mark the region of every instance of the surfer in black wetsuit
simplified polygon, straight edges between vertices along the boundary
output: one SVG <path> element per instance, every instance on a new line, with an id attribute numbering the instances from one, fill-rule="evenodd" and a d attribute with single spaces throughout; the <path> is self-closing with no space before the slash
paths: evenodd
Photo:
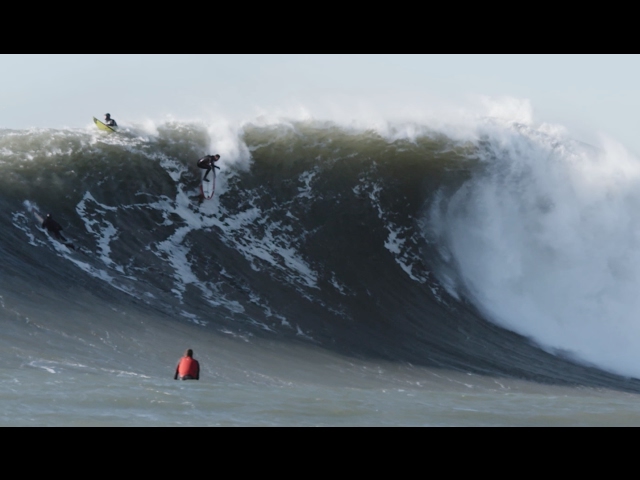
<path id="1" fill-rule="evenodd" d="M 112 117 L 111 119 L 110 113 L 106 113 L 104 119 L 105 117 L 105 125 L 112 127 L 116 127 L 118 126 L 116 122 Z"/>
<path id="2" fill-rule="evenodd" d="M 46 229 L 53 237 L 62 242 L 69 247 L 74 248 L 74 246 L 60 233 L 62 229 L 61 225 L 53 219 L 50 213 L 46 215 L 46 217 L 42 224 L 42 228 Z"/>
<path id="3" fill-rule="evenodd" d="M 52 218 L 51 214 L 47 214 L 45 219 L 42 224 L 42 228 L 45 229 L 57 239 L 66 242 L 66 238 L 60 233 L 62 229 L 61 225 Z"/>
<path id="4" fill-rule="evenodd" d="M 212 168 L 220 168 L 213 163 L 216 162 L 220 159 L 219 153 L 214 155 L 207 155 L 203 157 L 197 162 L 197 166 L 202 169 L 206 169 L 206 172 L 202 181 L 209 182 L 209 180 L 207 177 Z"/>

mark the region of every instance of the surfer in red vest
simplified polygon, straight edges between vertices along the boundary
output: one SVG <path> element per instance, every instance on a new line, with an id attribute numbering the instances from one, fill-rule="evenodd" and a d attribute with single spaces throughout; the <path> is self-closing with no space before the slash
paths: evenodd
<path id="1" fill-rule="evenodd" d="M 219 153 L 214 155 L 207 155 L 198 160 L 197 166 L 202 169 L 206 169 L 206 172 L 202 181 L 209 182 L 209 178 L 208 180 L 207 177 L 212 168 L 220 168 L 213 163 L 216 162 L 220 159 Z"/>
<path id="2" fill-rule="evenodd" d="M 199 362 L 193 358 L 193 353 L 192 349 L 187 349 L 184 355 L 180 360 L 177 366 L 175 371 L 174 380 L 180 379 L 181 380 L 199 380 Z"/>

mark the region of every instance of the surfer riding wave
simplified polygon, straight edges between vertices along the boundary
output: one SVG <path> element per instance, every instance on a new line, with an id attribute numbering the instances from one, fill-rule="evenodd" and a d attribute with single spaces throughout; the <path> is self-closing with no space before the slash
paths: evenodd
<path id="1" fill-rule="evenodd" d="M 47 230 L 53 237 L 64 244 L 68 247 L 74 249 L 76 248 L 61 234 L 62 226 L 52 218 L 52 214 L 48 213 L 45 218 L 42 222 L 42 228 Z"/>
<path id="2" fill-rule="evenodd" d="M 221 158 L 219 154 L 214 155 L 207 155 L 198 160 L 197 166 L 202 169 L 206 169 L 206 171 L 203 180 L 205 183 L 210 181 L 207 177 L 210 171 L 214 168 L 221 168 L 214 164 Z"/>

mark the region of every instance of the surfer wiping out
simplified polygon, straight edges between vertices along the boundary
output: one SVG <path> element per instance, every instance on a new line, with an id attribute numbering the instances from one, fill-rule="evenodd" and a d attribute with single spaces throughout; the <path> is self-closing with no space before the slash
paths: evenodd
<path id="1" fill-rule="evenodd" d="M 204 176 L 203 181 L 207 182 L 211 181 L 207 177 L 212 168 L 217 168 L 217 169 L 221 168 L 217 166 L 213 163 L 216 162 L 220 159 L 219 153 L 214 155 L 207 155 L 198 160 L 197 166 L 202 169 L 207 169 Z"/>

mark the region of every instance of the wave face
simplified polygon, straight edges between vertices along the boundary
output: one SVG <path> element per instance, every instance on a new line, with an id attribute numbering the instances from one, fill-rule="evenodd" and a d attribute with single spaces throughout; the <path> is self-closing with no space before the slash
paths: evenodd
<path id="1" fill-rule="evenodd" d="M 0 222 L 0 299 L 42 291 L 63 306 L 76 300 L 78 288 L 106 302 L 114 312 L 133 302 L 149 315 L 225 337 L 269 339 L 284 345 L 311 345 L 342 355 L 548 383 L 599 386 L 640 392 L 636 339 L 640 261 L 640 171 L 638 162 L 615 148 L 595 149 L 574 143 L 557 134 L 516 125 L 487 125 L 463 139 L 418 127 L 381 133 L 318 122 L 251 124 L 235 129 L 176 122 L 149 129 L 129 127 L 115 136 L 87 130 L 0 131 Z M 222 154 L 214 199 L 200 203 L 198 158 L 207 153 Z M 72 251 L 45 235 L 31 210 L 53 214 L 77 249 Z M 105 314 L 86 303 L 86 328 L 97 327 Z M 12 325 L 12 343 L 26 346 L 29 333 Z M 49 311 L 61 323 L 65 314 Z"/>

